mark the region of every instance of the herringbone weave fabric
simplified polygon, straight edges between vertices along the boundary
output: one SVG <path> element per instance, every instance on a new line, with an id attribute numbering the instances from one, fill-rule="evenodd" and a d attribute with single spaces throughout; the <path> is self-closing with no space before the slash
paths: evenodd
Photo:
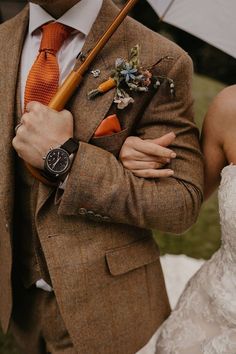
<path id="1" fill-rule="evenodd" d="M 50 23 L 42 26 L 42 38 L 38 56 L 32 67 L 30 71 L 27 79 L 25 91 L 24 107 L 26 110 L 27 103 L 31 101 L 36 101 L 40 102 L 45 105 L 48 105 L 51 99 L 55 94 L 58 88 L 59 84 L 59 67 L 56 55 L 58 51 L 61 47 L 63 43 L 68 37 L 71 32 L 71 28 L 59 23 Z"/>

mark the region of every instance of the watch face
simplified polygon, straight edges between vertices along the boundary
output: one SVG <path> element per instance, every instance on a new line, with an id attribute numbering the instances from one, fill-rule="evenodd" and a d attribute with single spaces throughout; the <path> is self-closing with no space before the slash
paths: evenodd
<path id="1" fill-rule="evenodd" d="M 66 172 L 70 165 L 70 161 L 68 152 L 60 148 L 50 150 L 47 156 L 45 161 L 46 169 L 51 173 L 55 175 L 60 175 Z"/>

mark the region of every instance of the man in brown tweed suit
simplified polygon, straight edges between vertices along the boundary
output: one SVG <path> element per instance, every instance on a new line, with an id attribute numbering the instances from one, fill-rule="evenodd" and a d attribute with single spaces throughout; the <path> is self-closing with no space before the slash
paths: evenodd
<path id="1" fill-rule="evenodd" d="M 104 118 L 114 113 L 114 89 L 90 102 L 87 98 L 87 92 L 94 88 L 96 81 L 90 73 L 86 75 L 82 85 L 67 106 L 68 111 L 57 113 L 39 103 L 31 103 L 26 114 L 22 115 L 22 98 L 23 49 L 26 43 L 31 14 L 28 5 L 19 15 L 0 26 L 0 87 L 1 107 L 0 164 L 1 168 L 0 185 L 0 318 L 2 329 L 6 332 L 10 328 L 24 354 L 52 353 L 109 354 L 133 354 L 145 345 L 158 327 L 169 314 L 170 310 L 159 260 L 159 250 L 152 237 L 151 228 L 180 234 L 196 221 L 202 200 L 203 172 L 197 130 L 193 121 L 191 86 L 192 64 L 187 54 L 173 43 L 128 17 L 94 62 L 91 70 L 99 68 L 101 72 L 99 83 L 108 78 L 117 57 L 127 58 L 132 47 L 140 43 L 142 65 L 147 67 L 167 55 L 174 59 L 160 63 L 161 74 L 175 80 L 176 96 L 171 100 L 165 88 L 136 96 L 135 104 L 117 113 L 122 127 L 122 132 L 110 136 L 94 137 L 94 132 Z M 170 163 L 174 173 L 174 177 L 150 180 L 137 177 L 122 166 L 117 157 L 126 138 L 133 134 L 145 140 L 161 136 L 171 131 L 177 135 L 171 147 L 178 156 Z M 25 166 L 17 155 L 35 167 L 43 169 L 43 158 L 50 148 L 64 143 L 71 135 L 80 142 L 64 191 L 38 183 L 26 171 Z M 111 0 L 104 0 L 98 15 L 85 39 L 83 49 L 85 53 L 93 46 L 119 11 Z M 77 3 L 88 4 L 90 0 L 34 0 L 55 18 L 59 18 Z M 19 122 L 23 123 L 15 134 L 14 128 Z M 38 279 L 45 281 L 38 289 Z"/>

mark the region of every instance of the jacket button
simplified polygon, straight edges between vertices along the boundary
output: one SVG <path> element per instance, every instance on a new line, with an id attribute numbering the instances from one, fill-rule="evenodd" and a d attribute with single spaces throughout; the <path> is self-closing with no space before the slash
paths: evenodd
<path id="1" fill-rule="evenodd" d="M 88 211 L 87 214 L 88 217 L 90 217 L 94 218 L 95 214 L 93 211 Z"/>
<path id="2" fill-rule="evenodd" d="M 80 208 L 79 210 L 79 214 L 82 215 L 86 215 L 87 214 L 87 210 L 84 208 Z"/>
<path id="3" fill-rule="evenodd" d="M 99 214 L 96 214 L 95 216 L 97 220 L 101 220 L 102 218 L 103 217 Z"/>

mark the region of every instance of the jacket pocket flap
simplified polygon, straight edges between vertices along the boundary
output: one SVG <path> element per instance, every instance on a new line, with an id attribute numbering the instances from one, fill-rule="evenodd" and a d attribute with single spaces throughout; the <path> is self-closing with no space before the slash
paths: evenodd
<path id="1" fill-rule="evenodd" d="M 129 133 L 128 128 L 125 129 L 117 133 L 115 133 L 111 135 L 98 137 L 94 137 L 90 140 L 91 144 L 95 145 L 108 151 L 112 153 L 116 156 L 118 155 L 121 148 L 123 144 Z"/>
<path id="2" fill-rule="evenodd" d="M 157 245 L 152 237 L 146 237 L 142 239 L 134 242 L 126 246 L 107 251 L 106 254 L 106 260 L 111 274 L 115 276 L 123 274 L 148 264 L 156 261 L 159 257 L 159 250 Z"/>

